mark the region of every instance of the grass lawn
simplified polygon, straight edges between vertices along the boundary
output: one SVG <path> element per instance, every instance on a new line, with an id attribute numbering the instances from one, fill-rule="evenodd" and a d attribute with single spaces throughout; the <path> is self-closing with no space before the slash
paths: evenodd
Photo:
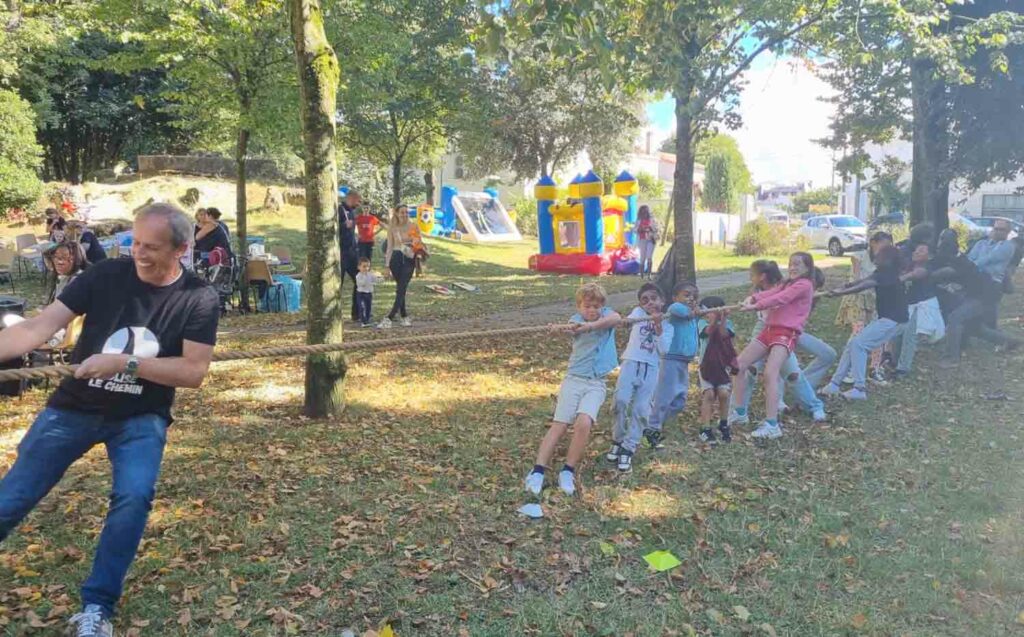
<path id="1" fill-rule="evenodd" d="M 417 320 L 436 320 L 479 317 L 506 310 L 514 310 L 572 298 L 574 292 L 584 278 L 578 276 L 538 273 L 528 269 L 528 258 L 537 251 L 536 240 L 498 244 L 478 244 L 434 238 L 427 239 L 431 255 L 423 277 L 413 280 L 408 302 L 410 314 Z M 283 245 L 289 249 L 299 270 L 305 267 L 306 239 L 305 209 L 287 204 L 279 215 L 257 210 L 249 211 L 249 235 L 265 237 L 269 248 Z M 756 257 L 738 257 L 729 249 L 699 246 L 696 250 L 697 269 L 701 276 L 745 269 Z M 302 322 L 305 315 L 270 314 L 266 315 L 228 316 L 223 323 L 228 329 Z M 449 285 L 454 281 L 464 281 L 481 287 L 480 294 L 459 292 L 453 297 L 445 297 L 426 290 L 427 285 Z M 381 318 L 389 310 L 394 299 L 394 284 L 388 282 L 378 286 L 374 301 L 374 317 Z M 639 286 L 635 277 L 605 276 L 599 279 L 610 293 L 634 289 Z M 44 227 L 0 225 L 0 239 L 12 242 L 15 235 L 27 232 L 42 234 Z M 150 186 L 171 192 L 183 191 L 191 182 L 176 178 L 157 178 Z M 40 282 L 29 280 L 18 294 L 43 298 Z M 264 187 L 253 184 L 249 194 L 250 201 L 262 201 Z M 377 250 L 373 267 L 380 273 L 384 272 L 383 254 Z M 132 196 L 137 199 L 145 192 L 143 185 L 133 184 Z M 667 250 L 667 245 L 656 250 L 655 263 L 659 263 Z"/>
<path id="2" fill-rule="evenodd" d="M 582 496 L 572 502 L 549 488 L 542 497 L 547 519 L 529 523 L 514 512 L 524 501 L 521 482 L 545 429 L 569 348 L 560 340 L 530 339 L 470 350 L 448 347 L 350 356 L 347 413 L 330 423 L 302 418 L 302 361 L 295 359 L 217 364 L 203 389 L 182 392 L 150 525 L 126 589 L 117 628 L 132 635 L 340 635 L 346 626 L 360 635 L 389 623 L 399 636 L 694 635 L 1017 635 L 1024 596 L 1020 406 L 983 398 L 995 389 L 1020 390 L 1024 363 L 1018 355 L 998 366 L 981 345 L 971 350 L 960 374 L 939 373 L 931 349 L 922 350 L 916 377 L 873 392 L 870 404 L 834 407 L 828 426 L 814 426 L 801 416 L 786 419 L 786 437 L 760 448 L 744 440 L 710 451 L 697 445 L 693 402 L 679 424 L 670 425 L 666 450 L 639 453 L 633 474 L 622 478 L 600 458 L 608 443 L 609 419 L 604 413 L 582 468 Z M 0 553 L 0 625 L 7 635 L 56 634 L 56 623 L 73 612 L 106 507 L 109 473 L 104 453 L 97 448 L 73 468 Z M 17 442 L 46 395 L 38 391 L 0 402 L 0 470 L 12 463 Z M 820 302 L 809 329 L 840 348 L 847 334 L 833 325 L 837 302 Z M 299 343 L 300 333 L 225 338 L 226 348 Z M 657 575 L 646 568 L 642 555 L 668 549 L 682 560 L 681 567 Z M 1021 295 L 1007 298 L 1004 316 L 1021 315 Z M 749 317 L 738 317 L 740 335 L 749 331 Z"/>

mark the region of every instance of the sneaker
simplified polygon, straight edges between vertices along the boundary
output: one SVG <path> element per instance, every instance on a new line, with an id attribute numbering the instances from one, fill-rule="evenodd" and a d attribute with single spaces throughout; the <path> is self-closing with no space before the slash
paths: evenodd
<path id="1" fill-rule="evenodd" d="M 731 426 L 727 423 L 719 423 L 718 428 L 719 432 L 724 443 L 730 443 L 732 440 L 731 430 Z"/>
<path id="2" fill-rule="evenodd" d="M 558 482 L 559 487 L 567 496 L 573 496 L 575 493 L 575 477 L 573 472 L 564 469 L 559 473 Z"/>
<path id="3" fill-rule="evenodd" d="M 854 379 L 852 375 L 848 375 L 841 381 L 845 384 L 854 384 Z"/>
<path id="4" fill-rule="evenodd" d="M 103 616 L 101 608 L 97 605 L 91 603 L 81 612 L 72 616 L 69 620 L 69 624 L 66 634 L 72 637 L 113 637 L 113 630 L 111 622 Z"/>
<path id="5" fill-rule="evenodd" d="M 749 424 L 749 413 L 745 413 L 741 415 L 736 412 L 737 411 L 732 411 L 728 418 L 728 424 L 731 426 L 744 426 Z"/>
<path id="6" fill-rule="evenodd" d="M 713 445 L 717 443 L 717 441 L 713 431 L 711 428 L 704 428 L 700 430 L 699 438 L 702 442 L 708 444 Z"/>
<path id="7" fill-rule="evenodd" d="M 837 396 L 841 394 L 841 388 L 833 382 L 830 383 L 818 391 L 818 396 L 825 398 L 829 398 Z"/>
<path id="8" fill-rule="evenodd" d="M 623 449 L 617 460 L 617 468 L 620 473 L 632 473 L 632 460 L 633 454 L 627 450 Z"/>
<path id="9" fill-rule="evenodd" d="M 847 391 L 842 393 L 842 397 L 847 400 L 854 401 L 862 401 L 867 400 L 868 396 L 864 390 L 855 387 Z"/>
<path id="10" fill-rule="evenodd" d="M 781 426 L 765 421 L 754 431 L 750 434 L 752 438 L 763 439 L 776 439 L 782 437 L 782 431 Z"/>
<path id="11" fill-rule="evenodd" d="M 411 327 L 412 323 L 411 319 L 407 317 L 403 317 L 401 321 L 401 325 L 404 327 Z"/>
<path id="12" fill-rule="evenodd" d="M 526 490 L 536 496 L 540 495 L 543 488 L 544 480 L 544 474 L 531 471 L 525 479 L 525 486 Z"/>
<path id="13" fill-rule="evenodd" d="M 875 384 L 881 386 L 888 386 L 889 382 L 883 369 L 881 368 L 876 368 L 872 373 L 870 377 L 870 381 Z"/>
<path id="14" fill-rule="evenodd" d="M 662 433 L 659 430 L 648 429 L 643 432 L 644 437 L 651 448 L 655 450 L 664 448 Z"/>
<path id="15" fill-rule="evenodd" d="M 393 327 L 392 321 L 388 318 L 384 318 L 377 326 L 378 329 L 389 329 Z"/>
<path id="16" fill-rule="evenodd" d="M 362 323 L 361 326 L 363 328 L 370 328 L 374 326 L 370 323 Z"/>
<path id="17" fill-rule="evenodd" d="M 621 449 L 621 445 L 619 443 L 613 442 L 612 446 L 605 456 L 606 460 L 610 462 L 614 462 L 618 460 L 620 453 Z"/>
<path id="18" fill-rule="evenodd" d="M 819 408 L 820 409 L 815 409 L 812 413 L 812 420 L 817 423 L 819 423 L 827 421 L 827 415 L 824 410 Z"/>

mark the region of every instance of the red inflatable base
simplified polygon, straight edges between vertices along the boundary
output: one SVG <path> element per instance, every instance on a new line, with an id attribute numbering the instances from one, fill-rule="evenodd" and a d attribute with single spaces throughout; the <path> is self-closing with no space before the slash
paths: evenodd
<path id="1" fill-rule="evenodd" d="M 612 259 L 610 254 L 552 254 L 542 255 L 538 254 L 530 257 L 529 268 L 536 271 L 573 274 L 594 275 L 606 274 L 612 272 Z"/>

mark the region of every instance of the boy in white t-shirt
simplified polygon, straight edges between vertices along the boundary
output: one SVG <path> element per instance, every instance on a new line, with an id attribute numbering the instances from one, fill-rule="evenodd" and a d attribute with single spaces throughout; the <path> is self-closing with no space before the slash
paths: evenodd
<path id="1" fill-rule="evenodd" d="M 652 399 L 657 386 L 660 358 L 667 350 L 672 338 L 672 325 L 662 321 L 663 298 L 659 288 L 651 283 L 645 283 L 638 291 L 639 305 L 628 315 L 630 319 L 650 318 L 652 320 L 637 322 L 632 326 L 628 343 L 622 357 L 620 373 L 616 386 L 614 408 L 616 418 L 613 433 L 613 445 L 606 455 L 608 461 L 617 463 L 618 470 L 626 474 L 632 470 L 632 457 L 638 446 L 643 431 L 647 429 L 652 409 Z"/>
<path id="2" fill-rule="evenodd" d="M 375 284 L 381 282 L 383 278 L 371 270 L 371 260 L 364 257 L 359 260 L 356 278 L 356 296 L 357 318 L 363 328 L 372 328 L 372 301 Z"/>

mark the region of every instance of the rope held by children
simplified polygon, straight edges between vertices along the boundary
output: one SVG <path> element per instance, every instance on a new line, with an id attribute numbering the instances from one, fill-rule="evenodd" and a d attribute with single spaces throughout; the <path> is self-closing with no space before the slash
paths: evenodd
<path id="1" fill-rule="evenodd" d="M 217 362 L 287 357 L 364 350 L 377 350 L 450 341 L 481 340 L 571 329 L 571 323 L 521 327 L 424 335 L 385 339 L 366 340 L 333 344 L 298 345 L 283 347 L 259 348 L 245 351 L 235 350 L 214 351 L 212 360 Z M 0 370 L 0 382 L 40 379 L 57 379 L 73 376 L 78 365 L 55 365 L 41 367 Z M 698 310 L 694 314 L 701 315 L 713 312 L 742 311 L 742 305 L 733 305 L 706 310 Z M 647 317 L 621 319 L 619 326 L 629 326 L 635 323 L 653 320 Z"/>

